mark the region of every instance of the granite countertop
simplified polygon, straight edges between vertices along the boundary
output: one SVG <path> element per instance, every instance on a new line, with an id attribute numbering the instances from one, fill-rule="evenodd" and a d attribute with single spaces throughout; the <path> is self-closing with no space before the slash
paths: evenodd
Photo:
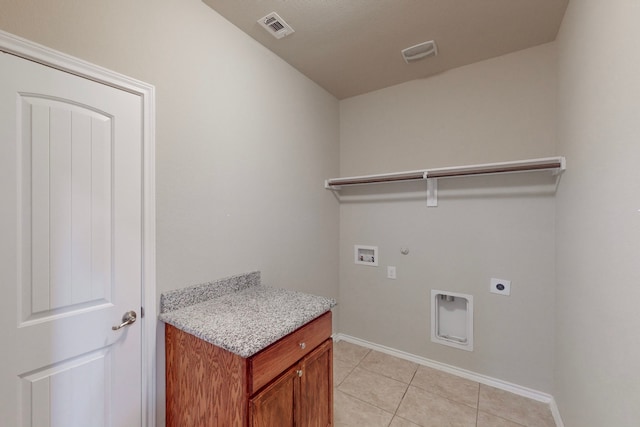
<path id="1" fill-rule="evenodd" d="M 161 297 L 161 306 L 159 319 L 184 331 L 245 358 L 253 355 L 334 307 L 337 302 L 333 299 L 289 290 L 260 285 L 260 272 L 253 272 L 243 275 L 235 276 L 217 281 L 164 293 Z"/>

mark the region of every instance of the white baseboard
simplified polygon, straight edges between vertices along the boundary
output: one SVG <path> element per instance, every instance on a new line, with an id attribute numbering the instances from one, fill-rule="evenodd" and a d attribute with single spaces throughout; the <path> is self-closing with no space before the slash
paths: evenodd
<path id="1" fill-rule="evenodd" d="M 550 403 L 550 406 L 551 412 L 557 427 L 564 427 L 564 424 L 562 419 L 560 415 L 559 409 L 556 402 L 554 398 L 552 396 L 552 399 Z"/>
<path id="2" fill-rule="evenodd" d="M 341 333 L 333 334 L 334 341 L 338 342 L 342 340 L 348 342 L 422 365 L 443 371 L 470 380 L 506 391 L 550 405 L 549 406 L 557 427 L 564 427 L 556 402 L 552 395 L 498 379 L 456 367 L 381 345 Z"/>

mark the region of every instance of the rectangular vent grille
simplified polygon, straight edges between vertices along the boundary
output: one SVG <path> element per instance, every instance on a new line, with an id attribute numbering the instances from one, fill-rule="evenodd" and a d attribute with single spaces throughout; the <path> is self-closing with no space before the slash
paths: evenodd
<path id="1" fill-rule="evenodd" d="M 294 32 L 293 28 L 289 25 L 288 25 L 277 13 L 273 12 L 258 20 L 257 22 L 271 34 L 278 39 L 280 39 Z"/>
<path id="2" fill-rule="evenodd" d="M 279 21 L 276 21 L 268 25 L 276 32 L 281 30 L 285 28 Z"/>
<path id="3" fill-rule="evenodd" d="M 432 56 L 436 56 L 438 52 L 436 44 L 434 40 L 430 40 L 407 48 L 401 51 L 403 58 L 407 64 L 413 62 Z"/>

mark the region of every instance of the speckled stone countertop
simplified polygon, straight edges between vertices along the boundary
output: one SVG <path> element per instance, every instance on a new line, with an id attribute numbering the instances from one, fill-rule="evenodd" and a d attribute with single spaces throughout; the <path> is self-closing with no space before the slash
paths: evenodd
<path id="1" fill-rule="evenodd" d="M 213 344 L 243 357 L 250 357 L 263 349 L 334 307 L 337 303 L 334 299 L 260 285 L 260 272 L 255 272 L 164 293 L 161 297 L 160 320 Z"/>

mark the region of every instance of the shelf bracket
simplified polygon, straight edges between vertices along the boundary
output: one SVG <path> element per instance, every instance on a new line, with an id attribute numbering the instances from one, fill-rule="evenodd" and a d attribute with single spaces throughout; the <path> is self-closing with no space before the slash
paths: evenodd
<path id="1" fill-rule="evenodd" d="M 437 178 L 428 178 L 425 171 L 425 178 L 427 182 L 427 207 L 438 207 L 437 190 Z"/>

